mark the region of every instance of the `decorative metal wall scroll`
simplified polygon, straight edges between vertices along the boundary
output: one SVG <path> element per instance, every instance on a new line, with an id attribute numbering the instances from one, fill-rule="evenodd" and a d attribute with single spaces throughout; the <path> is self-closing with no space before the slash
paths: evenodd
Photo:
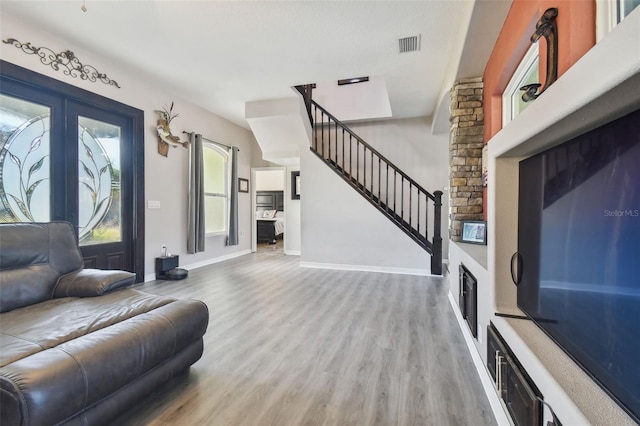
<path id="1" fill-rule="evenodd" d="M 529 102 L 535 99 L 539 96 L 557 79 L 558 57 L 558 47 L 556 19 L 558 12 L 558 8 L 549 8 L 543 13 L 536 26 L 536 30 L 530 39 L 532 43 L 536 42 L 542 37 L 546 38 L 547 50 L 547 55 L 546 78 L 545 83 L 540 91 L 536 93 L 542 85 L 538 83 L 526 85 L 519 89 L 525 92 L 522 96 L 523 102 Z"/>
<path id="2" fill-rule="evenodd" d="M 56 71 L 62 70 L 64 74 L 75 78 L 79 78 L 93 82 L 99 80 L 106 84 L 120 88 L 119 84 L 115 80 L 111 80 L 107 75 L 98 71 L 95 67 L 81 63 L 72 51 L 68 50 L 58 53 L 56 53 L 50 49 L 45 47 L 35 47 L 29 42 L 23 43 L 13 38 L 8 38 L 2 42 L 6 44 L 11 44 L 28 54 L 33 54 L 38 56 L 42 64 L 51 66 Z"/>

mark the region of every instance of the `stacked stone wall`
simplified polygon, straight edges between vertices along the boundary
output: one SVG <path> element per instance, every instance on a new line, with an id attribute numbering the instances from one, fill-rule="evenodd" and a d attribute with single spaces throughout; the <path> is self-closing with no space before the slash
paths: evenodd
<path id="1" fill-rule="evenodd" d="M 484 141 L 483 84 L 482 77 L 477 78 L 461 80 L 454 85 L 451 91 L 451 103 L 450 162 L 450 224 L 449 235 L 452 241 L 461 241 L 461 225 L 463 220 L 483 220 L 482 152 Z"/>

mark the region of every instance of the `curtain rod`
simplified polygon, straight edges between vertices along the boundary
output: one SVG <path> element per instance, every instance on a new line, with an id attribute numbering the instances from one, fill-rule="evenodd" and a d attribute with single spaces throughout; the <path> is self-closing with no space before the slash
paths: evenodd
<path id="1" fill-rule="evenodd" d="M 228 149 L 232 149 L 232 147 L 215 141 L 204 137 L 202 137 L 203 140 L 222 146 Z M 194 133 L 194 132 L 183 131 L 183 134 L 186 134 L 190 135 Z M 239 152 L 239 149 L 238 150 Z"/>

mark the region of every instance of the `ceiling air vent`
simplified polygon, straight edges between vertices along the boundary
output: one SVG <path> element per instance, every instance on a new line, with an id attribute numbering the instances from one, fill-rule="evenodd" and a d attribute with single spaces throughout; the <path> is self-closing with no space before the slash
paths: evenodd
<path id="1" fill-rule="evenodd" d="M 402 53 L 416 51 L 420 51 L 420 35 L 415 36 L 407 37 L 399 39 L 399 52 Z"/>

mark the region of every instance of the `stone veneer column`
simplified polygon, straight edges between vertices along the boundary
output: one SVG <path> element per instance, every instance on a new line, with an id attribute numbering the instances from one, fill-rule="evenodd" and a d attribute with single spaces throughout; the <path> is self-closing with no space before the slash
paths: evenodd
<path id="1" fill-rule="evenodd" d="M 449 236 L 452 241 L 461 241 L 461 224 L 463 220 L 483 220 L 482 152 L 484 141 L 483 85 L 482 77 L 466 79 L 456 82 L 451 90 L 451 113 L 450 120 L 451 124 L 450 141 L 450 223 Z"/>

